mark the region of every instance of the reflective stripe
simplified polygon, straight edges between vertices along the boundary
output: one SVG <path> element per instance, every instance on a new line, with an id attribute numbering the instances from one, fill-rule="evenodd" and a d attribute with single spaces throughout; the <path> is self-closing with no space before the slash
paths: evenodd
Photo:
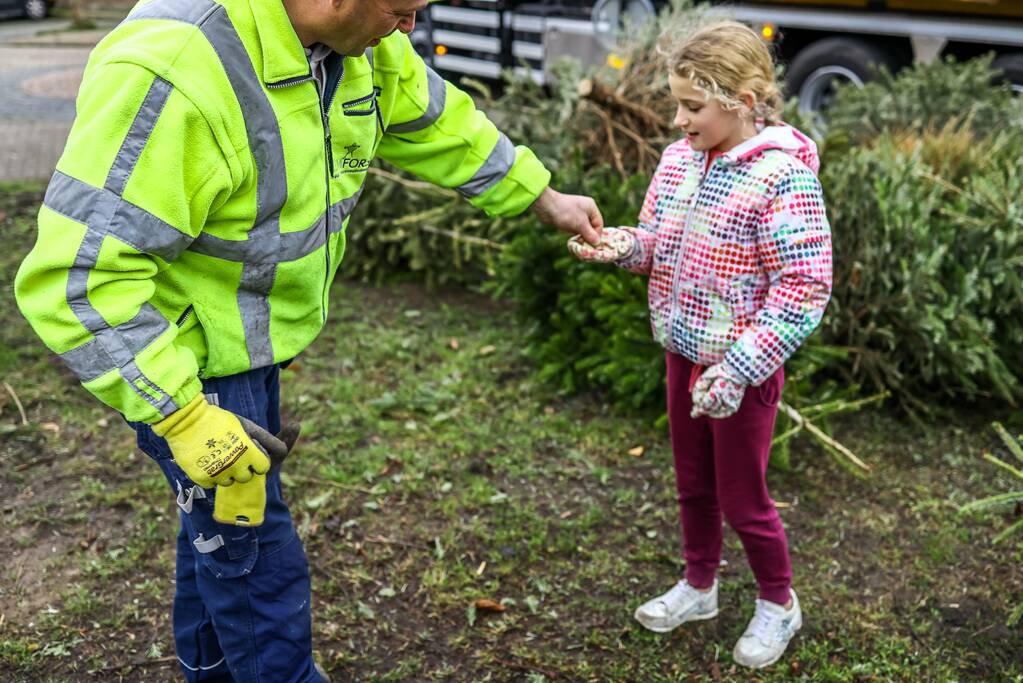
<path id="1" fill-rule="evenodd" d="M 391 125 L 387 129 L 386 133 L 409 133 L 419 131 L 433 124 L 443 112 L 446 100 L 446 82 L 431 67 L 426 67 L 428 83 L 428 92 L 429 100 L 423 114 L 416 119 L 408 122 Z"/>
<path id="2" fill-rule="evenodd" d="M 194 667 L 186 663 L 178 656 L 177 658 L 180 664 L 190 671 L 203 671 L 212 669 L 218 666 L 226 660 L 226 656 L 222 658 L 213 664 L 206 666 L 202 666 Z"/>
<path id="3" fill-rule="evenodd" d="M 298 260 L 314 252 L 325 244 L 324 229 L 325 216 L 321 215 L 315 224 L 300 231 L 283 233 L 277 238 L 255 241 L 227 240 L 203 232 L 194 239 L 141 208 L 126 202 L 109 191 L 91 186 L 58 171 L 51 180 L 43 203 L 49 209 L 77 222 L 88 224 L 92 214 L 104 214 L 103 207 L 116 206 L 108 230 L 109 235 L 116 238 L 141 252 L 156 255 L 170 263 L 185 249 L 201 254 L 235 262 L 285 262 Z M 355 194 L 334 204 L 331 215 L 331 232 L 340 231 L 341 220 L 349 216 L 365 184 Z M 96 222 L 105 222 L 104 218 L 98 217 Z"/>
<path id="4" fill-rule="evenodd" d="M 301 231 L 285 233 L 258 241 L 227 240 L 205 233 L 200 234 L 188 250 L 229 261 L 267 263 L 293 261 L 304 257 L 325 244 L 323 218 L 322 214 L 315 224 Z"/>
<path id="5" fill-rule="evenodd" d="M 222 535 L 219 534 L 207 540 L 201 532 L 198 537 L 193 541 L 193 545 L 199 553 L 206 554 L 210 553 L 219 548 L 225 545 Z"/>
<path id="6" fill-rule="evenodd" d="M 97 264 L 101 247 L 108 234 L 138 229 L 122 230 L 116 221 L 117 209 L 121 202 L 120 194 L 148 139 L 172 88 L 168 82 L 155 77 L 118 151 L 104 185 L 104 191 L 84 191 L 85 183 L 74 185 L 69 200 L 77 217 L 87 228 L 68 274 L 66 293 L 67 304 L 86 330 L 92 334 L 95 339 L 61 356 L 70 360 L 69 367 L 81 378 L 93 379 L 118 368 L 121 375 L 137 395 L 153 405 L 164 417 L 178 408 L 171 397 L 143 374 L 134 360 L 136 353 L 147 346 L 165 330 L 169 323 L 156 309 L 144 302 L 133 320 L 111 328 L 88 298 L 88 276 Z M 54 183 L 55 187 L 48 188 L 46 201 L 61 204 L 60 183 Z M 94 201 L 88 204 L 84 203 L 91 194 Z"/>
<path id="7" fill-rule="evenodd" d="M 268 264 L 295 261 L 307 256 L 325 245 L 325 215 L 321 215 L 315 224 L 301 231 L 284 233 L 277 239 L 269 239 L 259 242 L 227 240 L 203 232 L 190 247 L 190 251 L 235 262 Z M 343 221 L 348 218 L 354 209 L 365 187 L 365 179 L 363 184 L 353 195 L 333 204 L 330 213 L 331 233 L 340 232 Z"/>
<path id="8" fill-rule="evenodd" d="M 141 154 L 173 88 L 172 84 L 156 76 L 137 112 L 130 129 L 113 163 L 105 183 L 105 189 L 120 197 L 123 193 L 131 173 Z"/>
<path id="9" fill-rule="evenodd" d="M 510 171 L 515 161 L 515 148 L 507 136 L 501 133 L 497 143 L 488 158 L 471 179 L 456 189 L 465 197 L 476 197 L 505 178 Z"/>
<path id="10" fill-rule="evenodd" d="M 47 189 L 43 204 L 49 209 L 70 219 L 94 227 L 105 225 L 107 234 L 144 253 L 156 255 L 168 262 L 173 260 L 192 243 L 192 237 L 182 232 L 145 210 L 126 201 L 111 190 L 97 188 L 57 171 L 53 176 Z"/>
<path id="11" fill-rule="evenodd" d="M 241 315 L 251 367 L 256 368 L 272 365 L 274 360 L 269 328 L 270 311 L 269 294 L 276 278 L 277 263 L 244 263 L 237 295 L 237 301 Z"/>
<path id="12" fill-rule="evenodd" d="M 343 222 L 350 216 L 358 202 L 365 187 L 365 182 L 369 175 L 367 174 L 358 190 L 351 196 L 333 204 L 330 209 L 331 213 L 331 233 L 340 232 L 343 228 Z"/>
<path id="13" fill-rule="evenodd" d="M 134 10 L 125 20 L 156 19 L 176 20 L 195 25 L 201 24 L 207 16 L 217 10 L 220 5 L 210 2 L 198 2 L 194 0 L 160 0 L 146 4 Z"/>
<path id="14" fill-rule="evenodd" d="M 60 358 L 82 382 L 89 382 L 120 366 L 100 340 L 103 335 L 114 334 L 119 335 L 128 351 L 133 358 L 146 348 L 166 330 L 170 323 L 156 309 L 147 302 L 141 306 L 139 313 L 134 318 L 111 329 L 103 330 L 90 341 L 66 352 L 60 354 Z"/>
<path id="15" fill-rule="evenodd" d="M 282 140 L 276 117 L 246 50 L 223 6 L 204 0 L 195 4 L 212 4 L 215 9 L 207 15 L 199 25 L 220 59 L 239 103 L 244 119 L 249 146 L 257 165 L 257 209 L 254 229 L 248 234 L 251 241 L 267 234 L 280 233 L 279 213 L 287 198 L 287 181 Z"/>
<path id="16" fill-rule="evenodd" d="M 199 25 L 220 58 L 242 111 L 250 150 L 257 166 L 257 205 L 254 225 L 247 235 L 247 242 L 260 244 L 268 240 L 279 242 L 281 233 L 279 219 L 281 210 L 287 198 L 287 180 L 282 141 L 276 117 L 243 44 L 223 7 L 219 6 Z M 269 330 L 269 295 L 276 277 L 276 264 L 246 263 L 243 269 L 237 297 L 251 368 L 271 365 L 274 361 Z"/>
<path id="17" fill-rule="evenodd" d="M 174 412 L 178 409 L 171 396 L 146 377 L 134 360 L 119 368 L 121 377 L 129 384 L 136 394 L 148 402 L 159 411 L 161 415 L 166 416 Z"/>
<path id="18" fill-rule="evenodd" d="M 266 259 L 251 258 L 252 245 L 265 252 L 281 244 L 280 212 L 287 199 L 287 179 L 282 142 L 276 117 L 247 52 L 224 7 L 208 0 L 156 0 L 136 13 L 130 14 L 129 19 L 155 18 L 177 20 L 195 24 L 205 36 L 220 59 L 242 113 L 249 147 L 257 167 L 256 214 L 253 226 L 246 235 L 244 259 L 232 259 L 245 261 L 237 298 L 248 354 L 254 368 L 273 363 L 272 345 L 269 335 L 269 294 L 275 280 L 278 253 Z M 207 239 L 198 242 L 200 253 L 223 258 L 217 247 L 227 245 L 228 241 Z M 238 255 L 238 247 L 231 246 L 231 254 Z"/>

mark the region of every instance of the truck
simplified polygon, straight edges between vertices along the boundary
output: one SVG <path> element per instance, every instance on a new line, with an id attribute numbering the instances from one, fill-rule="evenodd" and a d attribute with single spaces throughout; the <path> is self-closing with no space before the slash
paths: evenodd
<path id="1" fill-rule="evenodd" d="M 1023 0 L 759 0 L 755 2 L 704 0 L 712 9 L 748 24 L 773 45 L 779 61 L 784 64 L 787 95 L 799 97 L 799 108 L 807 113 L 825 110 L 839 83 L 864 84 L 882 66 L 894 72 L 911 64 L 949 57 L 962 61 L 993 52 L 996 72 L 1017 92 L 1023 94 Z M 622 27 L 642 27 L 660 11 L 667 0 L 559 0 L 523 2 L 516 0 L 437 0 L 424 9 L 411 39 L 420 53 L 440 74 L 455 80 L 464 76 L 497 81 L 503 69 L 516 69 L 544 85 L 552 78 L 552 66 L 560 57 L 574 57 L 586 65 L 614 62 L 613 49 Z"/>

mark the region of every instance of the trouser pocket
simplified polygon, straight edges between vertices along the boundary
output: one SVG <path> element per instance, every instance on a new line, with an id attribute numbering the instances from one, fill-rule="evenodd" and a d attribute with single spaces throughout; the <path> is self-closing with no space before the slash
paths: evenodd
<path id="1" fill-rule="evenodd" d="M 760 402 L 767 407 L 776 407 L 780 401 L 784 384 L 784 368 L 779 368 L 774 374 L 757 387 L 753 388 Z"/>
<path id="2" fill-rule="evenodd" d="M 259 556 L 259 538 L 251 528 L 224 524 L 216 521 L 213 517 L 215 489 L 204 489 L 188 479 L 173 460 L 160 462 L 177 492 L 175 501 L 180 511 L 181 525 L 191 545 L 192 551 L 199 563 L 217 578 L 233 578 L 250 573 Z"/>

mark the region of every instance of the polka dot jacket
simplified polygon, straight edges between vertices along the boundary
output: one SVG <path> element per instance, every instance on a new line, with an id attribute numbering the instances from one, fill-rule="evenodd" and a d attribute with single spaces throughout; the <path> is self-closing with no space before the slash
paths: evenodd
<path id="1" fill-rule="evenodd" d="M 650 318 L 655 339 L 668 350 L 706 367 L 724 361 L 728 370 L 751 385 L 758 385 L 772 375 L 819 324 L 830 296 L 832 277 L 831 238 L 821 187 L 815 174 L 820 164 L 814 142 L 789 125 L 766 126 L 753 138 L 712 160 L 708 167 L 706 153 L 693 150 L 686 139 L 671 144 L 664 152 L 648 190 L 636 228 L 629 228 L 637 242 L 632 253 L 617 264 L 636 273 L 649 275 Z"/>

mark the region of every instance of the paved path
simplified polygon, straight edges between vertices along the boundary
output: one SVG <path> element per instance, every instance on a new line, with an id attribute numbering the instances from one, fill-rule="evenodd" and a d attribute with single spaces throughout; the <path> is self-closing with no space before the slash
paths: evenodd
<path id="1" fill-rule="evenodd" d="M 44 22 L 17 21 L 0 23 L 0 181 L 47 179 L 51 175 L 63 148 L 75 116 L 74 101 L 89 52 L 94 44 L 103 36 L 104 30 L 73 32 L 59 30 L 66 27 L 66 22 L 48 20 Z"/>
<path id="2" fill-rule="evenodd" d="M 8 20 L 0 21 L 0 44 L 5 44 L 13 40 L 35 36 L 40 33 L 66 29 L 70 23 L 67 19 L 48 18 L 40 21 L 18 20 Z"/>

